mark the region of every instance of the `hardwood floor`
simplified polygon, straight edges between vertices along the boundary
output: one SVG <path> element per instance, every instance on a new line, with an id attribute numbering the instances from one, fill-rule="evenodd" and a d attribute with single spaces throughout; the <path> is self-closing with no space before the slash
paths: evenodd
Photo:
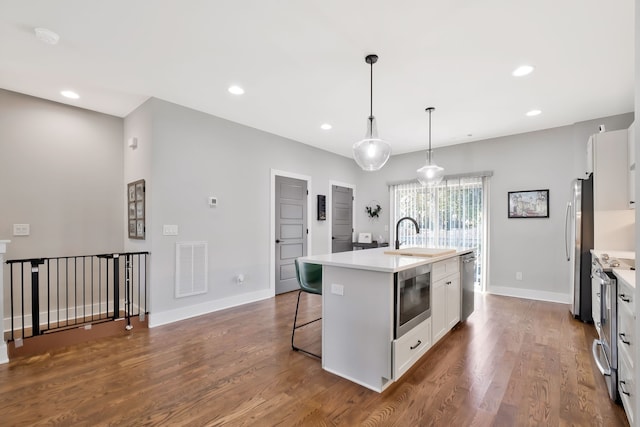
<path id="1" fill-rule="evenodd" d="M 100 425 L 184 425 L 195 426 L 240 425 L 263 426 L 281 425 L 410 426 L 517 426 L 531 425 L 620 426 L 628 425 L 622 408 L 609 401 L 603 380 L 590 357 L 590 345 L 595 333 L 593 326 L 572 319 L 566 305 L 478 294 L 475 313 L 434 347 L 399 381 L 380 395 L 322 370 L 319 360 L 290 350 L 290 336 L 297 292 L 292 292 L 275 298 L 152 329 L 134 329 L 130 334 L 55 350 L 44 355 L 22 358 L 0 366 L 0 426 L 55 425 L 91 426 Z M 296 345 L 320 352 L 319 322 L 296 332 Z M 319 313 L 320 296 L 304 294 L 301 310 L 310 320 Z"/>

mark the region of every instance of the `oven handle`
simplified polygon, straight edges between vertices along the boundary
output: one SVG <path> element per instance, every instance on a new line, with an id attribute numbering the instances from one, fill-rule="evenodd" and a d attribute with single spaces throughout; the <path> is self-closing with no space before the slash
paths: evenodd
<path id="1" fill-rule="evenodd" d="M 599 356 L 597 347 L 602 346 L 602 342 L 601 341 L 597 339 L 593 341 L 592 348 L 592 354 L 595 362 L 598 368 L 602 375 L 606 376 L 610 376 L 611 374 L 611 369 L 609 368 L 605 368 L 602 364 Z"/>

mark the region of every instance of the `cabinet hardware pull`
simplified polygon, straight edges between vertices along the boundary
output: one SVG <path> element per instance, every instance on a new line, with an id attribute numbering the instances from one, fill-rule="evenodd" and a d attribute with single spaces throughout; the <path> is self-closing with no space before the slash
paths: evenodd
<path id="1" fill-rule="evenodd" d="M 627 341 L 626 338 L 626 334 L 623 332 L 618 334 L 621 340 L 624 344 L 630 345 L 630 341 Z"/>
<path id="2" fill-rule="evenodd" d="M 410 347 L 410 350 L 413 350 L 417 348 L 422 344 L 421 340 L 418 340 L 418 341 L 415 345 Z"/>
<path id="3" fill-rule="evenodd" d="M 446 282 L 446 285 L 451 285 L 452 283 L 453 282 L 450 281 Z"/>
<path id="4" fill-rule="evenodd" d="M 626 381 L 622 380 L 619 382 L 620 386 L 620 391 L 624 394 L 628 396 L 630 396 L 630 393 L 625 390 Z"/>
<path id="5" fill-rule="evenodd" d="M 630 298 L 627 297 L 626 294 L 619 294 L 619 298 L 623 301 L 626 302 L 630 302 Z"/>

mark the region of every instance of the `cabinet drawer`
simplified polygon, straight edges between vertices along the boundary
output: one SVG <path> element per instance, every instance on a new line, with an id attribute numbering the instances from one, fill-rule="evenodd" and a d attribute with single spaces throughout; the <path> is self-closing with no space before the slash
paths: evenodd
<path id="1" fill-rule="evenodd" d="M 436 281 L 448 276 L 459 272 L 459 257 L 456 256 L 452 258 L 438 262 L 434 263 L 432 266 L 432 281 Z"/>
<path id="2" fill-rule="evenodd" d="M 633 356 L 635 353 L 635 343 L 634 332 L 635 328 L 633 315 L 628 312 L 627 308 L 619 304 L 618 315 L 618 349 L 619 359 L 625 358 L 628 365 L 632 368 L 634 367 Z"/>
<path id="3" fill-rule="evenodd" d="M 398 380 L 413 364 L 416 361 L 431 347 L 431 318 L 424 321 L 403 336 L 393 342 L 393 364 L 394 380 Z"/>
<path id="4" fill-rule="evenodd" d="M 634 404 L 636 389 L 636 385 L 634 379 L 634 371 L 632 367 L 631 369 L 623 357 L 620 361 L 619 366 L 618 390 L 630 425 L 634 426 Z"/>
<path id="5" fill-rule="evenodd" d="M 627 308 L 630 313 L 635 313 L 634 290 L 628 286 L 622 281 L 618 279 L 618 305 Z"/>

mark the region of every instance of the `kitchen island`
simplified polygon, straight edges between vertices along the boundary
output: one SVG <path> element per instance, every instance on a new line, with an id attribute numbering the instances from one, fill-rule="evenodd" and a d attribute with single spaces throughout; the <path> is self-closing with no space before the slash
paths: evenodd
<path id="1" fill-rule="evenodd" d="M 385 254 L 390 248 L 377 248 L 350 252 L 302 257 L 299 262 L 319 264 L 323 265 L 322 322 L 322 365 L 323 369 L 378 392 L 382 391 L 395 381 L 426 353 L 432 344 L 432 335 L 440 338 L 458 322 L 460 317 L 460 256 L 470 253 L 473 249 L 457 249 L 439 255 L 424 257 Z M 432 315 L 396 340 L 394 329 L 395 321 L 394 275 L 421 266 L 431 264 L 431 300 Z"/>

